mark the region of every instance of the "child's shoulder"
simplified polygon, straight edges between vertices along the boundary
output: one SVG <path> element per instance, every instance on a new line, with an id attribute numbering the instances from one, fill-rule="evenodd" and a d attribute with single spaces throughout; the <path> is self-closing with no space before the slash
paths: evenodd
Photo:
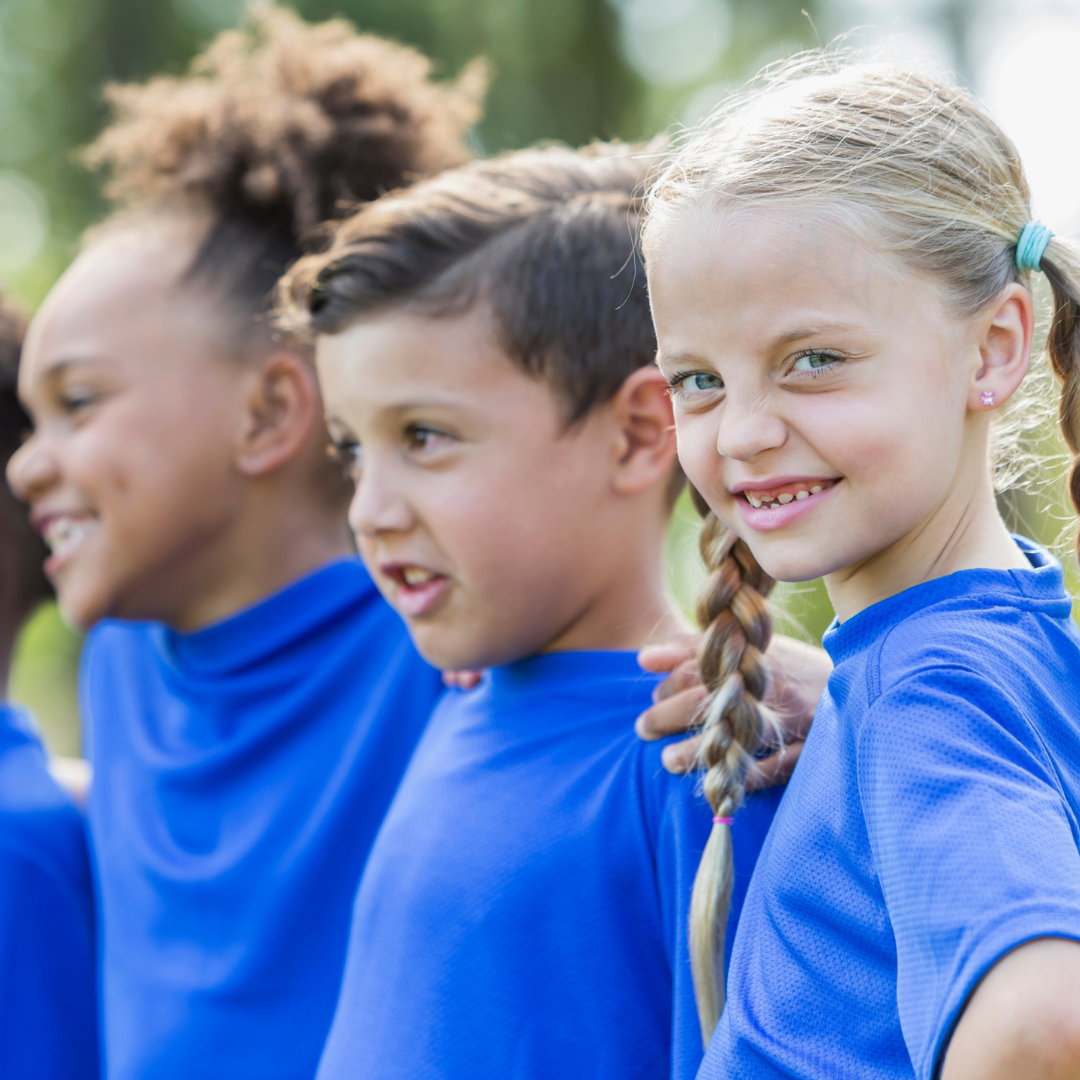
<path id="1" fill-rule="evenodd" d="M 1056 678 L 1060 672 L 1080 670 L 1080 635 L 1071 619 L 1056 610 L 1046 610 L 1046 605 L 1005 602 L 991 595 L 944 602 L 925 608 L 896 623 L 881 640 L 873 662 L 872 679 L 878 695 L 911 678 L 949 683 L 950 673 L 967 672 L 1000 687 Z"/>
<path id="2" fill-rule="evenodd" d="M 665 822 L 708 819 L 711 827 L 711 812 L 702 790 L 701 773 L 673 774 L 665 768 L 662 758 L 664 748 L 680 741 L 685 735 L 674 736 L 661 740 L 646 742 L 640 739 L 630 730 L 625 745 L 625 753 L 632 764 L 635 781 L 639 789 L 646 825 L 655 834 L 663 828 Z"/>
<path id="3" fill-rule="evenodd" d="M 85 833 L 82 817 L 49 772 L 44 748 L 32 730 L 29 719 L 6 704 L 0 707 L 0 873 L 7 877 L 19 866 L 24 877 L 28 867 L 36 867 L 38 872 L 58 880 L 82 875 L 84 869 Z"/>
<path id="4" fill-rule="evenodd" d="M 858 722 L 860 759 L 890 761 L 906 757 L 929 761 L 935 754 L 942 768 L 964 756 L 1022 759 L 1050 775 L 1046 747 L 1055 746 L 1055 754 L 1075 757 L 1080 751 L 1080 636 L 1070 618 L 1036 604 L 1015 603 L 992 595 L 930 606 L 897 623 L 881 640 L 866 669 L 867 706 Z"/>

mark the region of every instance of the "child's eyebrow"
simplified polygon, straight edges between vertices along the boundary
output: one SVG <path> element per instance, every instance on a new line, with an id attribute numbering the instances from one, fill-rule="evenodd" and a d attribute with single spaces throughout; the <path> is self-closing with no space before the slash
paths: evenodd
<path id="1" fill-rule="evenodd" d="M 433 396 L 426 398 L 418 398 L 384 405 L 382 411 L 389 414 L 398 415 L 431 409 L 450 409 L 458 411 L 469 411 L 473 407 L 469 401 L 458 398 Z"/>
<path id="2" fill-rule="evenodd" d="M 709 363 L 704 359 L 695 353 L 689 352 L 678 351 L 667 353 L 658 350 L 655 362 L 658 367 L 665 365 L 698 364 Z"/>
<path id="3" fill-rule="evenodd" d="M 808 325 L 787 331 L 773 337 L 766 346 L 766 351 L 772 353 L 799 341 L 831 333 L 848 332 L 856 328 L 852 324 L 837 322 Z"/>
<path id="4" fill-rule="evenodd" d="M 51 381 L 56 381 L 63 377 L 67 372 L 73 368 L 93 366 L 97 361 L 91 357 L 85 358 L 71 358 L 58 360 L 50 365 L 44 373 L 44 379 Z"/>

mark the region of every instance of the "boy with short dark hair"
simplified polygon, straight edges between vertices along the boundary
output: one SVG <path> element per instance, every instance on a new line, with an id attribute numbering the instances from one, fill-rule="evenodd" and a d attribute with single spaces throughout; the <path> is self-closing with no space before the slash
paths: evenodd
<path id="1" fill-rule="evenodd" d="M 690 888 L 712 821 L 693 779 L 664 772 L 659 745 L 638 742 L 632 727 L 657 682 L 637 667 L 635 650 L 685 629 L 664 584 L 663 545 L 678 478 L 668 389 L 653 363 L 655 341 L 636 244 L 640 195 L 646 186 L 650 158 L 625 147 L 597 147 L 581 154 L 561 149 L 529 151 L 463 167 L 372 205 L 342 225 L 329 252 L 302 262 L 285 285 L 293 321 L 313 333 L 331 434 L 357 485 L 349 518 L 375 582 L 403 616 L 422 655 L 440 667 L 490 670 L 478 690 L 450 695 L 436 710 L 379 833 L 357 895 L 342 994 L 318 1075 L 324 1080 L 455 1080 L 482 1076 L 545 1080 L 693 1077 L 703 1055 L 686 942 Z M 779 794 L 754 795 L 734 823 L 738 867 L 732 921 Z"/>

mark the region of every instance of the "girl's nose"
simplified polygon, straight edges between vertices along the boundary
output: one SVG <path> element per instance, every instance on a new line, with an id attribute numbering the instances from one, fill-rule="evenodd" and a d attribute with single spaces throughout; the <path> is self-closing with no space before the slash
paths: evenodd
<path id="1" fill-rule="evenodd" d="M 55 482 L 59 474 L 55 459 L 37 435 L 32 435 L 12 456 L 7 465 L 6 474 L 8 483 L 17 498 L 28 503 Z"/>
<path id="2" fill-rule="evenodd" d="M 721 456 L 742 461 L 751 461 L 760 454 L 781 447 L 787 439 L 787 426 L 783 419 L 771 409 L 768 398 L 764 396 L 753 399 L 745 399 L 729 394 L 723 405 L 717 436 L 717 450 Z"/>

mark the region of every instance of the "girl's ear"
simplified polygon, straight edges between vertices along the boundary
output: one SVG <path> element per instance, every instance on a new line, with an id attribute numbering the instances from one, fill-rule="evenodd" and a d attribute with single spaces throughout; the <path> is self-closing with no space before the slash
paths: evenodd
<path id="1" fill-rule="evenodd" d="M 1005 403 L 1017 389 L 1029 369 L 1035 321 L 1034 307 L 1030 292 L 1022 285 L 1014 283 L 1006 287 L 982 320 L 979 347 L 980 366 L 973 374 L 968 395 L 968 410 L 983 412 Z"/>
<path id="2" fill-rule="evenodd" d="M 654 365 L 635 371 L 623 384 L 611 403 L 617 431 L 614 462 L 613 486 L 620 494 L 637 494 L 657 483 L 669 479 L 676 454 L 676 442 L 672 407 L 665 378 Z"/>
<path id="3" fill-rule="evenodd" d="M 282 351 L 272 354 L 254 369 L 249 391 L 246 415 L 236 461 L 242 473 L 253 478 L 267 475 L 286 465 L 304 453 L 314 425 L 319 419 L 321 407 L 316 375 L 310 363 L 294 353 Z"/>

